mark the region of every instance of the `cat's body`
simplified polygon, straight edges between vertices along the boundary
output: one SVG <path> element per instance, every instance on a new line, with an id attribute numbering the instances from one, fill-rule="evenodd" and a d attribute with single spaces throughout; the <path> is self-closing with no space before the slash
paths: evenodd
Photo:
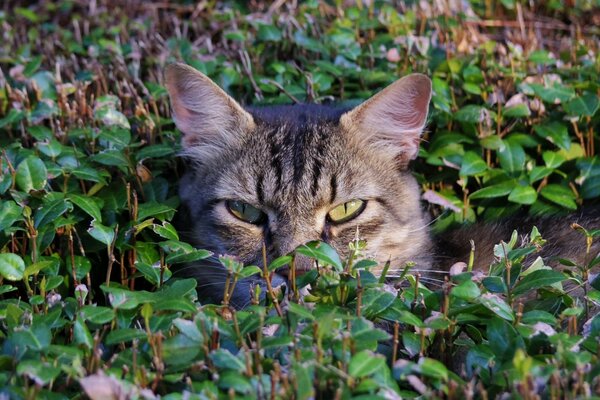
<path id="1" fill-rule="evenodd" d="M 292 251 L 298 246 L 312 240 L 325 240 L 343 255 L 356 235 L 368 242 L 367 254 L 383 264 L 390 259 L 389 277 L 399 274 L 409 260 L 416 264 L 414 268 L 425 274 L 430 270 L 447 270 L 454 262 L 467 260 L 470 252 L 469 239 L 476 239 L 477 267 L 482 268 L 491 263 L 492 247 L 499 239 L 508 240 L 513 229 L 526 233 L 535 222 L 520 221 L 517 227 L 506 223 L 484 228 L 465 229 L 439 238 L 434 245 L 429 233 L 429 218 L 421 209 L 419 188 L 407 165 L 417 154 L 421 132 L 425 124 L 432 85 L 426 76 L 415 74 L 401 79 L 361 105 L 351 110 L 312 105 L 299 105 L 244 109 L 202 74 L 187 66 L 175 65 L 167 70 L 167 82 L 176 123 L 184 134 L 183 143 L 190 166 L 180 185 L 180 195 L 184 209 L 189 241 L 218 254 L 235 255 L 246 265 L 263 265 L 263 242 L 268 261 Z M 199 280 L 200 294 L 211 301 L 219 302 L 222 298 L 226 277 L 225 269 L 215 264 L 190 266 L 185 269 Z M 569 230 L 567 221 L 558 234 L 556 229 L 546 229 L 546 224 L 553 225 L 553 220 L 546 220 L 540 229 L 563 256 L 569 252 L 580 258 L 585 255 L 585 243 L 580 234 Z M 235 307 L 243 307 L 249 303 L 251 286 L 263 283 L 258 277 L 243 280 L 238 284 L 231 301 Z M 307 260 L 297 259 L 298 270 L 305 270 L 311 267 Z M 274 277 L 274 285 L 286 282 L 284 271 Z M 598 227 L 600 219 L 596 212 L 591 220 Z"/>

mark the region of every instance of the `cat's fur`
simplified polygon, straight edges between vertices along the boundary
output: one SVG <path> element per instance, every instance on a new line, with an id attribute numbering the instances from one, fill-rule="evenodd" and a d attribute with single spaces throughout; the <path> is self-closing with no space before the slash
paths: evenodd
<path id="1" fill-rule="evenodd" d="M 419 188 L 407 165 L 416 157 L 420 138 L 426 122 L 432 82 L 425 75 L 415 74 L 400 79 L 354 109 L 350 110 L 314 105 L 299 105 L 244 109 L 207 77 L 188 66 L 175 63 L 166 70 L 166 83 L 170 96 L 175 122 L 184 135 L 182 142 L 191 167 L 180 182 L 180 192 L 190 239 L 197 246 L 221 254 L 235 255 L 246 265 L 262 265 L 262 246 L 266 244 L 268 261 L 278 257 L 311 240 L 326 240 L 343 255 L 357 234 L 368 243 L 368 253 L 382 264 L 391 259 L 390 276 L 398 274 L 408 260 L 415 262 L 417 270 L 447 269 L 455 261 L 466 261 L 470 250 L 469 239 L 478 239 L 476 260 L 479 267 L 489 265 L 493 244 L 500 238 L 507 240 L 515 227 L 526 233 L 534 223 L 519 221 L 518 226 L 499 224 L 478 232 L 468 230 L 443 236 L 435 247 L 428 231 L 429 219 L 421 209 Z M 215 263 L 187 266 L 185 270 L 198 279 L 201 296 L 211 301 L 221 302 L 226 276 L 225 269 Z M 544 226 L 540 228 L 561 255 L 583 256 L 585 242 L 577 232 L 556 235 Z M 366 208 L 357 218 L 340 225 L 332 225 L 325 216 L 333 207 L 354 199 L 367 200 Z M 254 225 L 238 220 L 225 207 L 225 200 L 238 200 L 250 204 L 267 214 L 264 224 Z M 238 284 L 231 300 L 234 306 L 243 307 L 249 303 L 251 286 L 262 283 L 259 277 L 245 279 Z M 274 285 L 280 285 L 286 281 L 285 272 L 274 277 Z M 306 260 L 298 260 L 297 268 L 306 270 L 311 267 Z M 596 215 L 585 220 L 598 226 L 600 218 Z"/>

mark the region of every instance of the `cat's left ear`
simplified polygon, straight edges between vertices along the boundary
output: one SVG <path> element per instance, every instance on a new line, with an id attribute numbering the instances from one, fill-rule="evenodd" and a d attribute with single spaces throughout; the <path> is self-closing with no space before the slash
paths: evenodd
<path id="1" fill-rule="evenodd" d="M 375 146 L 383 152 L 390 153 L 397 161 L 401 167 L 406 167 L 410 161 L 417 156 L 421 134 L 426 124 L 429 103 L 431 98 L 432 88 L 431 80 L 425 75 L 414 73 L 396 81 L 360 105 L 343 115 L 340 120 L 342 127 L 357 139 Z"/>

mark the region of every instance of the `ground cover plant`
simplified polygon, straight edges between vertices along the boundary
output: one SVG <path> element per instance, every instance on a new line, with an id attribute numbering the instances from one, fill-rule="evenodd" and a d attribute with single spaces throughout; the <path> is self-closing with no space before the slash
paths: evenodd
<path id="1" fill-rule="evenodd" d="M 285 294 L 271 292 L 244 310 L 197 302 L 194 279 L 178 279 L 175 265 L 212 257 L 229 269 L 231 285 L 244 276 L 268 273 L 293 260 L 293 254 L 261 266 L 242 266 L 230 255 L 212 254 L 183 242 L 172 223 L 178 204 L 175 185 L 181 167 L 176 159 L 180 136 L 170 118 L 162 71 L 167 62 L 183 61 L 206 73 L 236 98 L 249 104 L 336 101 L 352 105 L 411 70 L 431 75 L 434 89 L 429 127 L 415 168 L 424 192 L 424 203 L 436 218 L 432 228 L 440 233 L 453 224 L 497 217 L 525 209 L 532 214 L 574 210 L 600 197 L 600 160 L 596 153 L 599 124 L 599 4 L 591 0 L 532 2 L 483 0 L 426 2 L 362 1 L 140 2 L 59 0 L 54 2 L 7 1 L 0 6 L 0 276 L 0 397 L 23 399 L 102 398 L 414 398 L 585 398 L 600 395 L 600 317 L 593 314 L 600 302 L 599 257 L 583 266 L 564 259 L 565 272 L 551 270 L 541 258 L 529 263 L 524 258 L 548 244 L 537 230 L 497 238 L 496 261 L 484 276 L 473 273 L 468 266 L 424 287 L 408 264 L 404 276 L 389 285 L 369 272 L 374 263 L 362 257 L 365 242 L 349 243 L 351 257 L 343 259 L 324 243 L 310 243 L 296 251 L 315 259 L 320 267 L 296 281 L 296 289 L 311 285 L 311 293 L 299 302 L 297 289 Z M 575 226 L 586 244 L 598 240 L 599 227 Z M 586 290 L 565 290 L 567 281 Z"/>

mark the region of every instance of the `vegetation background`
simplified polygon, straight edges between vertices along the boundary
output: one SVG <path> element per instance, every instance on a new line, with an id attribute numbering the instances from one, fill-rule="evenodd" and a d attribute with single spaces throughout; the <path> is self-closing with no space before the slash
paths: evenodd
<path id="1" fill-rule="evenodd" d="M 593 272 L 600 259 L 583 266 L 564 259 L 565 272 L 553 271 L 539 258 L 532 265 L 522 260 L 545 243 L 535 229 L 525 241 L 498 237 L 497 261 L 483 277 L 466 272 L 430 281 L 426 289 L 408 268 L 400 287 L 386 286 L 367 271 L 373 263 L 360 257 L 363 243 L 352 243 L 352 258 L 343 260 L 324 244 L 311 244 L 297 251 L 315 258 L 321 267 L 298 281 L 299 287 L 311 283 L 311 304 L 289 303 L 282 308 L 276 293 L 268 292 L 267 301 L 238 312 L 224 305 L 200 305 L 195 298 L 196 281 L 176 278 L 171 266 L 217 256 L 183 243 L 171 222 L 177 207 L 179 133 L 171 122 L 162 73 L 167 62 L 183 61 L 205 73 L 246 105 L 303 102 L 356 104 L 407 72 L 418 71 L 432 76 L 434 90 L 429 129 L 415 167 L 438 231 L 466 220 L 493 218 L 523 210 L 540 213 L 574 210 L 600 197 L 600 161 L 598 157 L 600 45 L 600 3 L 596 0 L 531 1 L 507 0 L 366 1 L 176 1 L 101 0 L 7 1 L 0 4 L 0 398 L 166 398 L 170 399 L 251 398 L 491 398 L 579 398 L 600 396 L 600 318 L 589 311 L 600 303 L 600 281 Z M 233 282 L 247 275 L 264 274 L 290 261 L 291 255 L 264 266 L 242 266 L 229 257 L 220 257 Z M 581 241 L 593 241 L 600 231 L 581 226 Z M 585 289 L 584 296 L 575 296 L 561 285 L 567 281 Z"/>

